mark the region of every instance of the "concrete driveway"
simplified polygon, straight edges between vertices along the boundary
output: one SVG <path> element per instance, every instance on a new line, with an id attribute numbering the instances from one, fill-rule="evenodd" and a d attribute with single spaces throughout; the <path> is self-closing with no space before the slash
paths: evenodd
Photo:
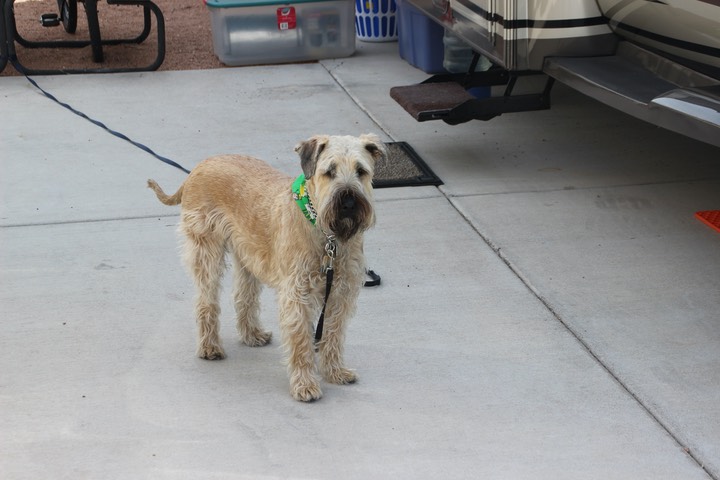
<path id="1" fill-rule="evenodd" d="M 378 224 L 366 239 L 369 265 L 383 276 L 382 286 L 362 291 L 358 313 L 349 330 L 346 356 L 361 379 L 353 386 L 324 385 L 324 399 L 305 405 L 291 399 L 278 342 L 260 349 L 237 343 L 230 300 L 225 295 L 222 334 L 229 358 L 215 363 L 194 358 L 193 287 L 178 258 L 176 229 L 179 209 L 162 206 L 144 184 L 151 177 L 170 191 L 186 176 L 52 102 L 22 77 L 0 77 L 0 369 L 0 479 L 372 479 L 720 479 L 720 235 L 692 217 L 695 211 L 720 209 L 720 150 L 632 119 L 561 86 L 555 87 L 554 109 L 450 127 L 442 123 L 417 123 L 388 97 L 390 86 L 416 83 L 427 76 L 398 58 L 397 44 L 361 44 L 353 57 L 310 64 L 137 74 L 37 77 L 38 83 L 62 101 L 189 168 L 208 155 L 230 152 L 253 153 L 292 175 L 300 171 L 293 145 L 313 134 L 374 132 L 389 140 L 408 141 L 442 179 L 445 186 L 376 190 Z M 262 319 L 279 339 L 273 292 L 264 291 Z"/>

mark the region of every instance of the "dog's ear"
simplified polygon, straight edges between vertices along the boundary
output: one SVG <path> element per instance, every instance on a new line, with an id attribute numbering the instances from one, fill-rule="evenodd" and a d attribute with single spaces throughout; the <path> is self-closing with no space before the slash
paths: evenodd
<path id="1" fill-rule="evenodd" d="M 302 169 L 306 179 L 310 179 L 313 175 L 315 171 L 318 159 L 320 155 L 326 147 L 329 140 L 329 136 L 318 135 L 300 143 L 294 148 L 300 157 Z"/>
<path id="2" fill-rule="evenodd" d="M 364 144 L 364 148 L 370 153 L 374 161 L 377 162 L 381 160 L 386 160 L 388 155 L 386 146 L 380 139 L 377 135 L 371 134 L 364 134 L 359 137 Z"/>

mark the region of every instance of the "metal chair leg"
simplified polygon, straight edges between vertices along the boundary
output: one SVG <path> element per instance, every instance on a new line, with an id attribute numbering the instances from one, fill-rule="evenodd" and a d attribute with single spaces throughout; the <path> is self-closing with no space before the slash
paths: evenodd
<path id="1" fill-rule="evenodd" d="M 102 46 L 102 42 L 99 23 L 97 5 L 97 0 L 85 0 L 85 8 L 88 25 L 92 55 L 92 60 L 97 63 L 103 62 L 104 58 Z"/>
<path id="2" fill-rule="evenodd" d="M 7 64 L 9 56 L 8 49 L 8 44 L 5 17 L 4 10 L 4 0 L 0 0 L 0 72 L 2 72 Z"/>

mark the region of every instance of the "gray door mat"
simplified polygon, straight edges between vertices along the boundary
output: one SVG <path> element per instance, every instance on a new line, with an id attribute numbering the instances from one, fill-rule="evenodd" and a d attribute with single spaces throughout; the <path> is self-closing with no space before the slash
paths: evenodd
<path id="1" fill-rule="evenodd" d="M 444 184 L 420 157 L 407 142 L 386 142 L 388 153 L 387 161 L 379 161 L 375 166 L 373 181 L 373 188 L 385 188 L 411 186 L 425 186 L 429 185 L 436 186 Z"/>

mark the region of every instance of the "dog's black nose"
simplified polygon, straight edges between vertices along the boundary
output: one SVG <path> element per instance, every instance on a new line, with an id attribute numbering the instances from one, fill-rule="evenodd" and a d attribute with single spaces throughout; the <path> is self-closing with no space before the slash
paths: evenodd
<path id="1" fill-rule="evenodd" d="M 351 195 L 345 195 L 341 200 L 341 208 L 343 213 L 348 214 L 354 211 L 356 207 L 356 203 L 355 198 Z"/>

